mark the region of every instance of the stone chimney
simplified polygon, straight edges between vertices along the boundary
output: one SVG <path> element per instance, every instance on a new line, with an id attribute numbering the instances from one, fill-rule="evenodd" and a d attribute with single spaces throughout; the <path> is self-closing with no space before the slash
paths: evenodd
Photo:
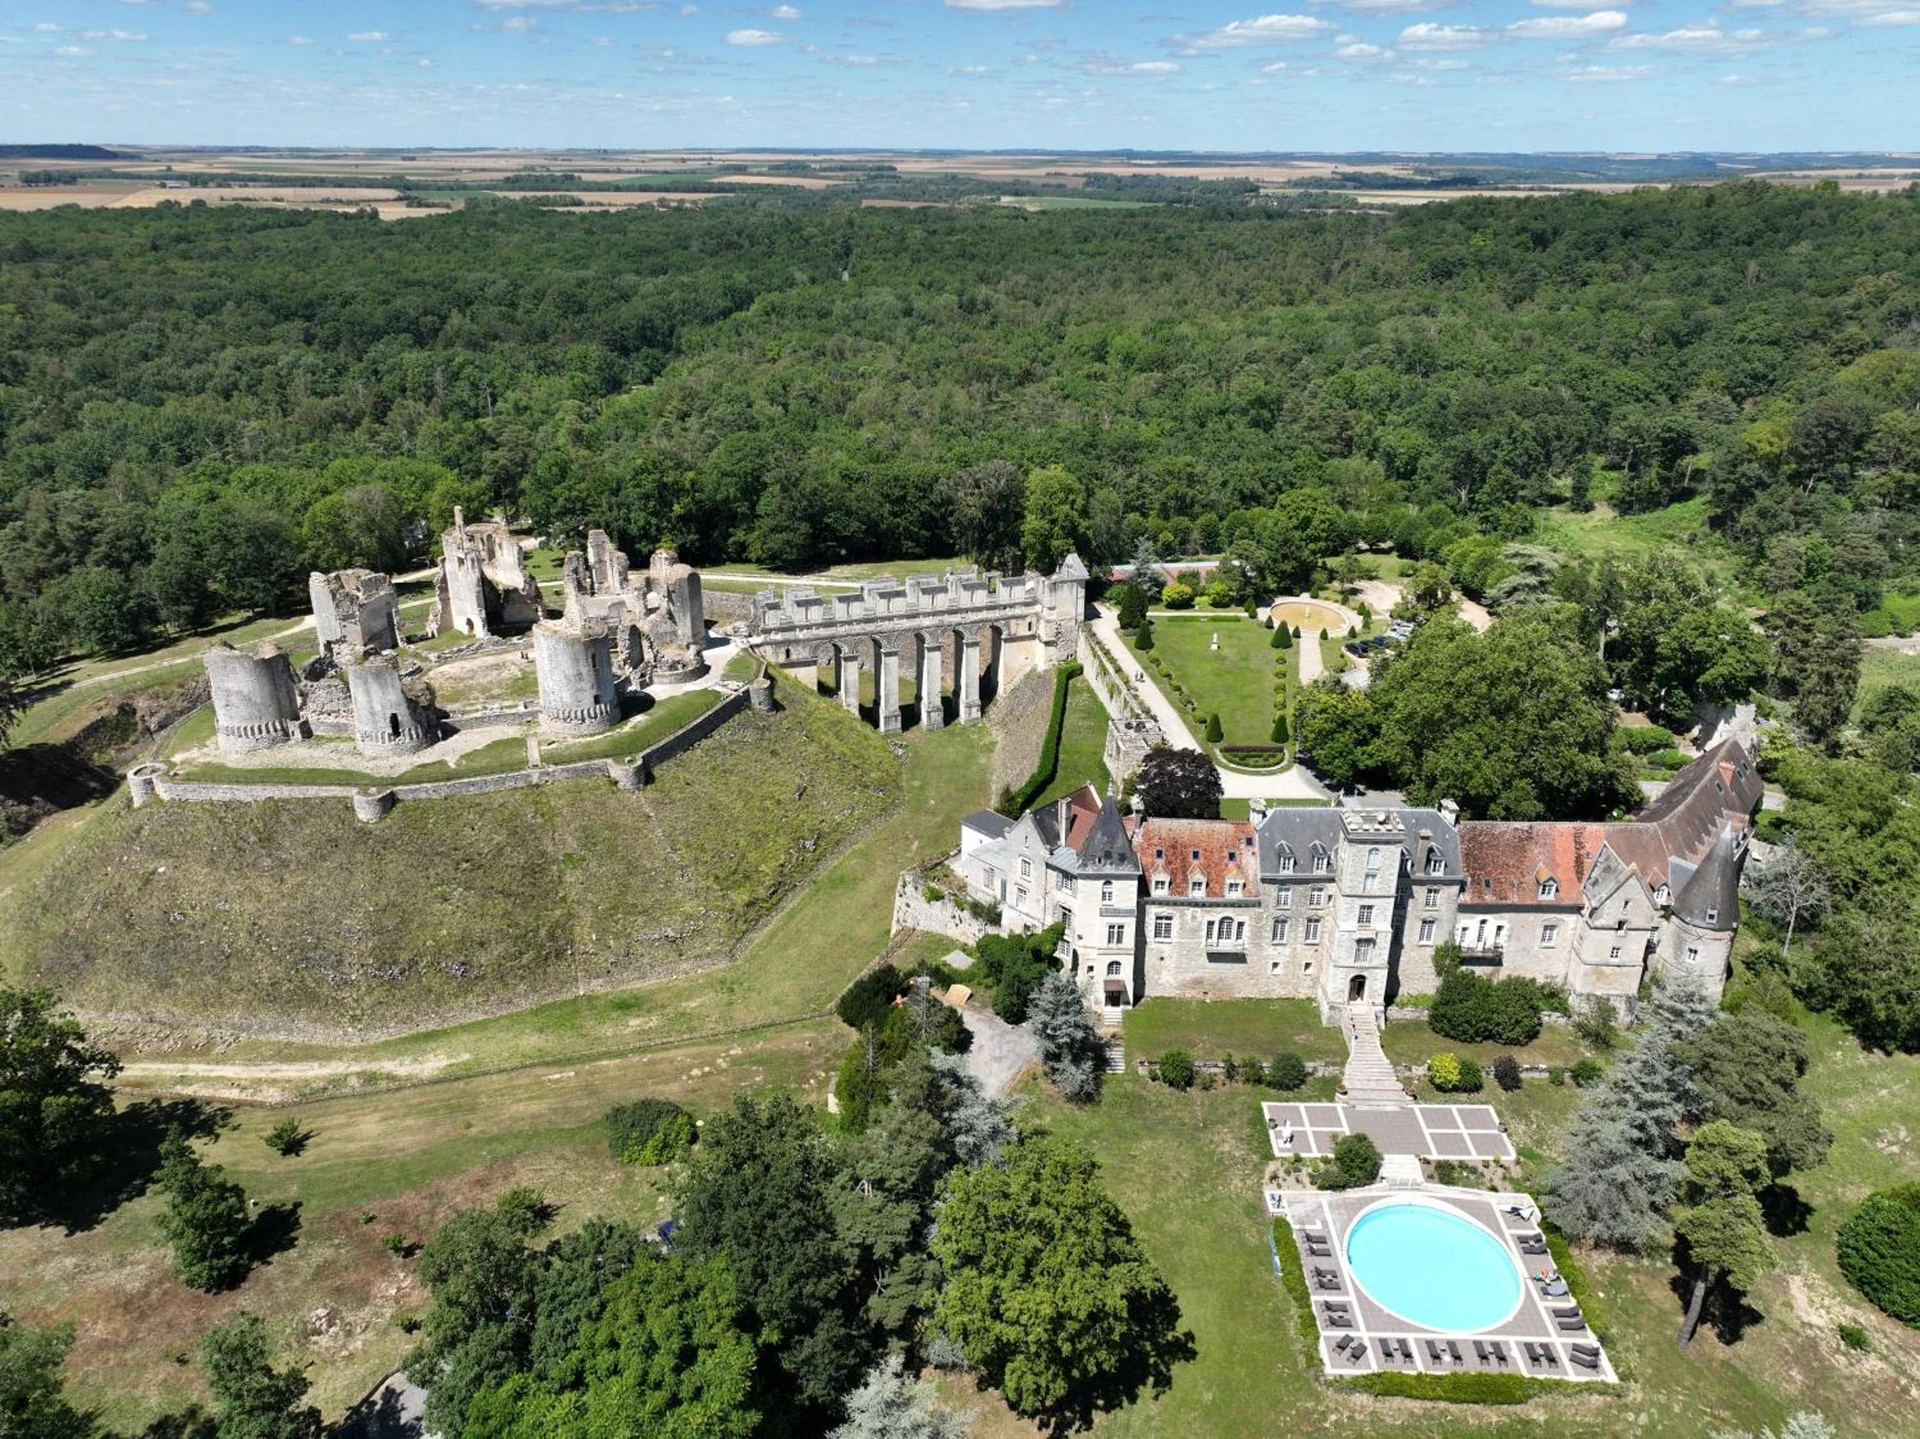
<path id="1" fill-rule="evenodd" d="M 1457 824 L 1459 807 L 1456 801 L 1450 798 L 1444 798 L 1439 802 L 1438 809 L 1443 818 L 1451 825 Z"/>

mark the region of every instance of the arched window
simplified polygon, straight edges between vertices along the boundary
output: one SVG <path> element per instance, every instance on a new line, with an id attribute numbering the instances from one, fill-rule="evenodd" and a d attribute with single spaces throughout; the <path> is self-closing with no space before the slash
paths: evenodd
<path id="1" fill-rule="evenodd" d="M 1111 904 L 1114 898 L 1114 884 L 1111 880 L 1102 882 L 1100 898 L 1102 904 Z"/>
<path id="2" fill-rule="evenodd" d="M 1111 978 L 1117 978 L 1122 976 L 1122 964 L 1118 961 L 1109 961 L 1107 968 L 1107 975 Z"/>

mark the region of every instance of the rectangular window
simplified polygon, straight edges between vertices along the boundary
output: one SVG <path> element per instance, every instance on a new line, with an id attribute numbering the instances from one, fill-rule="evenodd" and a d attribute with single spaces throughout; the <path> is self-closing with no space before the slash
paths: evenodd
<path id="1" fill-rule="evenodd" d="M 1226 885 L 1226 893 L 1228 897 L 1240 897 L 1243 891 L 1243 882 L 1238 879 L 1230 879 Z"/>
<path id="2" fill-rule="evenodd" d="M 1619 945 L 1610 946 L 1609 953 L 1609 960 L 1617 960 L 1621 957 L 1622 949 Z"/>
<path id="3" fill-rule="evenodd" d="M 1428 909 L 1434 909 L 1438 907 L 1439 897 L 1439 890 L 1435 888 L 1428 888 L 1425 892 L 1424 907 Z"/>
<path id="4" fill-rule="evenodd" d="M 1357 922 L 1360 927 L 1371 927 L 1374 922 L 1375 905 L 1369 904 L 1363 904 L 1358 907 Z"/>
<path id="5" fill-rule="evenodd" d="M 1022 857 L 1019 862 L 1020 877 L 1024 879 L 1030 879 L 1032 876 L 1032 861 L 1028 858 Z"/>
<path id="6" fill-rule="evenodd" d="M 1277 975 L 1280 971 L 1280 962 L 1276 960 L 1270 962 L 1270 974 Z"/>
<path id="7" fill-rule="evenodd" d="M 1272 926 L 1272 942 L 1276 944 L 1287 942 L 1290 926 L 1290 920 L 1283 917 L 1274 919 Z"/>
<path id="8" fill-rule="evenodd" d="M 1331 868 L 1330 857 L 1324 854 L 1315 854 L 1313 864 L 1313 872 L 1317 874 L 1329 873 Z"/>
<path id="9" fill-rule="evenodd" d="M 1169 879 L 1165 876 L 1156 876 L 1153 883 L 1153 894 L 1166 894 L 1169 889 Z"/>
<path id="10" fill-rule="evenodd" d="M 1206 882 L 1203 875 L 1192 875 L 1189 880 L 1189 896 L 1204 896 L 1206 892 Z"/>
<path id="11" fill-rule="evenodd" d="M 1436 922 L 1431 919 L 1424 919 L 1419 923 L 1418 936 L 1418 943 L 1425 945 L 1434 943 L 1436 927 Z"/>
<path id="12" fill-rule="evenodd" d="M 1326 905 L 1326 887 L 1316 885 L 1310 889 L 1310 905 L 1317 908 Z"/>
<path id="13" fill-rule="evenodd" d="M 1122 924 L 1108 924 L 1107 929 L 1107 944 L 1111 946 L 1120 946 L 1126 943 L 1126 926 Z"/>
<path id="14" fill-rule="evenodd" d="M 1016 907 L 1024 907 L 1027 901 L 1028 893 L 1026 886 L 1016 886 L 1015 895 L 1015 903 Z"/>
<path id="15" fill-rule="evenodd" d="M 1285 855 L 1280 858 L 1279 869 L 1281 873 L 1293 873 L 1296 866 L 1294 857 L 1290 855 Z"/>
<path id="16" fill-rule="evenodd" d="M 1059 876 L 1058 885 L 1060 891 L 1069 894 L 1073 894 L 1075 881 L 1072 875 L 1063 874 Z"/>
<path id="17" fill-rule="evenodd" d="M 1291 908 L 1292 886 L 1282 885 L 1276 888 L 1274 900 L 1275 908 Z"/>
<path id="18" fill-rule="evenodd" d="M 1155 915 L 1153 919 L 1153 937 L 1157 940 L 1170 940 L 1173 936 L 1173 917 L 1169 914 L 1161 913 Z"/>
<path id="19" fill-rule="evenodd" d="M 1207 944 L 1215 943 L 1216 933 L 1216 920 L 1208 919 L 1205 923 L 1205 930 L 1204 939 Z"/>
<path id="20" fill-rule="evenodd" d="M 1686 951 L 1686 961 L 1690 964 L 1697 964 L 1700 959 L 1700 949 L 1696 946 L 1689 946 Z"/>
<path id="21" fill-rule="evenodd" d="M 1372 962 L 1376 943 L 1370 939 L 1356 939 L 1354 953 L 1354 963 L 1359 964 L 1366 964 Z"/>
<path id="22" fill-rule="evenodd" d="M 1305 938 L 1306 942 L 1312 944 L 1318 943 L 1320 939 L 1321 920 L 1315 915 L 1306 921 Z"/>
<path id="23" fill-rule="evenodd" d="M 1540 942 L 1542 947 L 1553 947 L 1557 940 L 1557 933 L 1558 927 L 1557 923 L 1550 922 L 1542 924 Z"/>

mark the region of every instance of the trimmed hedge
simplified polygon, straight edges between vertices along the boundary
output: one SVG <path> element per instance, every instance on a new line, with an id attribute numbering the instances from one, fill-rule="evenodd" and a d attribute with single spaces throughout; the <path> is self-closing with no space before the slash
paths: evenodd
<path id="1" fill-rule="evenodd" d="M 1539 1220 L 1539 1226 L 1557 1270 L 1568 1285 L 1569 1296 L 1579 1308 L 1595 1338 L 1603 1343 L 1609 1343 L 1614 1329 L 1603 1308 L 1597 1301 L 1591 1281 L 1572 1251 L 1566 1238 L 1542 1216 Z M 1624 1380 L 1631 1377 L 1621 1354 L 1610 1352 L 1609 1357 L 1618 1376 Z"/>
<path id="2" fill-rule="evenodd" d="M 1645 755 L 1672 748 L 1675 737 L 1670 730 L 1657 726 L 1620 725 L 1615 732 L 1621 736 L 1624 747 L 1632 754 Z"/>
<path id="3" fill-rule="evenodd" d="M 1908 1183 L 1870 1194 L 1839 1228 L 1836 1253 L 1841 1271 L 1857 1290 L 1890 1316 L 1910 1326 L 1920 1327 L 1920 1183 Z"/>
<path id="4" fill-rule="evenodd" d="M 1016 818 L 1027 810 L 1054 780 L 1058 767 L 1060 742 L 1064 724 L 1070 682 L 1084 672 L 1078 661 L 1070 661 L 1056 668 L 1052 705 L 1046 734 L 1039 760 L 1033 773 L 1021 787 L 1008 796 L 1005 812 L 1008 818 Z"/>
<path id="5" fill-rule="evenodd" d="M 1477 1372 L 1430 1374 L 1385 1371 L 1372 1374 L 1337 1378 L 1330 1382 L 1339 1387 L 1382 1397 L 1396 1397 L 1454 1403 L 1504 1406 L 1523 1404 L 1535 1396 L 1567 1392 L 1566 1382 L 1507 1373 Z M 1610 1391 L 1612 1386 L 1579 1385 L 1581 1394 L 1602 1386 Z"/>
<path id="6" fill-rule="evenodd" d="M 1519 976 L 1496 980 L 1457 967 L 1444 975 L 1428 1011 L 1428 1026 L 1438 1035 L 1465 1043 L 1488 1041 L 1512 1047 L 1532 1042 L 1540 1034 L 1542 1013 L 1549 1007 L 1557 1007 L 1542 986 L 1530 978 Z"/>
<path id="7" fill-rule="evenodd" d="M 1305 1276 L 1294 1234 L 1289 1221 L 1283 1217 L 1275 1217 L 1272 1222 L 1272 1239 L 1277 1260 L 1279 1277 L 1293 1302 L 1303 1342 L 1317 1344 L 1319 1331 L 1311 1294 Z"/>
<path id="8" fill-rule="evenodd" d="M 605 1116 L 609 1152 L 615 1158 L 629 1164 L 656 1165 L 668 1163 L 686 1153 L 696 1141 L 696 1128 L 690 1115 L 678 1105 L 666 1100 L 649 1098 L 610 1108 Z"/>

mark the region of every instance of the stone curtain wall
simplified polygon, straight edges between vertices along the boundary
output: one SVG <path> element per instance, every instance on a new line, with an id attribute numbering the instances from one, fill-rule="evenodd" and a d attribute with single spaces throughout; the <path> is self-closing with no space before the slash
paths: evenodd
<path id="1" fill-rule="evenodd" d="M 222 783 L 174 780 L 158 765 L 142 765 L 130 773 L 129 783 L 136 806 L 151 798 L 181 802 L 255 802 L 286 799 L 351 800 L 364 819 L 384 814 L 395 802 L 468 796 L 587 778 L 611 779 L 629 789 L 649 782 L 656 766 L 688 751 L 748 706 L 745 688 L 729 691 L 716 706 L 628 760 L 598 759 L 461 779 L 390 786 L 364 786 Z"/>
<path id="2" fill-rule="evenodd" d="M 943 896 L 936 900 L 929 900 L 924 892 L 926 881 L 921 870 L 910 870 L 901 874 L 897 883 L 891 932 L 896 934 L 908 929 L 951 936 L 962 944 L 974 944 L 995 929 Z"/>

